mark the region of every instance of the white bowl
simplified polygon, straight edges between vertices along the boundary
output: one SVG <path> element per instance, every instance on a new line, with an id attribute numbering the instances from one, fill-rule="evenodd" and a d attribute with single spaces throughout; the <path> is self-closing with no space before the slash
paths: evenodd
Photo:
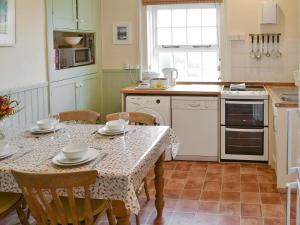
<path id="1" fill-rule="evenodd" d="M 50 120 L 48 119 L 42 119 L 44 120 L 37 121 L 37 125 L 39 129 L 44 130 L 48 130 L 52 128 L 52 124 Z"/>
<path id="2" fill-rule="evenodd" d="M 86 144 L 69 144 L 69 145 L 63 148 L 62 151 L 62 152 L 67 159 L 77 159 L 81 158 L 87 153 L 88 149 L 88 145 Z"/>
<path id="3" fill-rule="evenodd" d="M 64 41 L 68 44 L 72 46 L 76 46 L 81 41 L 83 37 L 64 37 Z"/>
<path id="4" fill-rule="evenodd" d="M 112 131 L 118 131 L 122 130 L 124 126 L 124 122 L 121 120 L 114 120 L 107 122 L 106 125 L 107 130 Z"/>

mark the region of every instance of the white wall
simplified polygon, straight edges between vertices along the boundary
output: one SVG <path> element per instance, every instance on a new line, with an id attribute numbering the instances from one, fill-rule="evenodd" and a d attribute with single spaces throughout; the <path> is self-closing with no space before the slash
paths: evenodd
<path id="1" fill-rule="evenodd" d="M 46 81 L 47 80 L 46 53 L 46 33 L 45 10 L 45 0 L 16 0 L 16 45 L 13 47 L 0 47 L 0 90 L 30 85 Z"/>
<path id="2" fill-rule="evenodd" d="M 298 65 L 299 21 L 299 5 L 298 0 L 276 0 L 280 8 L 280 25 L 260 26 L 259 20 L 260 16 L 260 4 L 265 0 L 224 0 L 223 9 L 224 18 L 222 18 L 223 23 L 222 42 L 222 72 L 224 80 L 247 81 L 292 81 L 292 72 L 297 69 Z M 138 64 L 139 56 L 137 44 L 135 39 L 137 35 L 137 0 L 102 0 L 102 16 L 103 36 L 102 45 L 103 43 L 102 61 L 104 69 L 120 69 L 124 63 Z M 248 36 L 249 33 L 261 33 L 263 32 L 280 32 L 283 34 L 282 38 L 281 49 L 283 56 L 278 59 L 268 59 L 264 58 L 259 61 L 250 59 L 249 54 L 251 45 Z M 128 46 L 112 45 L 112 22 L 131 21 L 133 25 L 133 44 Z M 245 41 L 228 41 L 228 36 L 233 33 L 243 33 L 246 37 Z"/>

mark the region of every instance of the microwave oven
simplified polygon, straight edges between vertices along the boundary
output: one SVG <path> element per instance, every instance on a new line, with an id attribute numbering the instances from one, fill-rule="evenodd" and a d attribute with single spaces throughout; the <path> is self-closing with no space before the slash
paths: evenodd
<path id="1" fill-rule="evenodd" d="M 57 52 L 58 55 L 54 56 L 57 58 L 55 60 L 57 69 L 62 69 L 79 66 L 88 65 L 93 63 L 91 52 L 91 48 L 59 48 Z"/>

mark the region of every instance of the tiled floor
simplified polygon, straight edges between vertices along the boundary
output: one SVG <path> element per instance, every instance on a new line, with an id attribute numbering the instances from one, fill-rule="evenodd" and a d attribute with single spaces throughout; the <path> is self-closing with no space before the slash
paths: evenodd
<path id="1" fill-rule="evenodd" d="M 165 207 L 163 220 L 159 222 L 155 221 L 156 214 L 154 204 L 154 174 L 152 170 L 149 175 L 149 187 L 152 198 L 150 202 L 146 202 L 142 193 L 140 200 L 142 208 L 140 217 L 142 224 L 149 225 L 237 225 L 285 225 L 285 211 L 286 195 L 277 193 L 276 186 L 276 179 L 274 171 L 265 165 L 253 164 L 239 164 L 235 163 L 229 164 L 204 163 L 194 162 L 173 162 L 165 164 Z M 295 224 L 295 214 L 296 202 L 294 197 L 292 212 L 292 224 Z M 0 222 L 0 224 L 14 224 L 15 215 L 12 215 L 9 220 Z M 100 225 L 106 225 L 106 222 L 101 222 Z M 132 215 L 132 224 L 134 224 L 134 218 Z"/>

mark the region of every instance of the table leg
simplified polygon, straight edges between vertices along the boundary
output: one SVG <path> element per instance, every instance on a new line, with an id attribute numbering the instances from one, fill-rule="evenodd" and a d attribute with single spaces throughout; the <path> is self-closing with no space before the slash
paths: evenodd
<path id="1" fill-rule="evenodd" d="M 156 196 L 155 204 L 157 212 L 157 216 L 156 220 L 160 220 L 162 217 L 164 205 L 164 193 L 163 195 L 164 187 L 164 176 L 163 178 L 164 171 L 163 164 L 165 157 L 165 153 L 163 153 L 158 160 L 155 165 L 155 185 L 156 193 L 155 198 Z"/>
<path id="2" fill-rule="evenodd" d="M 130 225 L 130 211 L 126 209 L 124 202 L 120 201 L 112 201 L 113 214 L 114 214 L 117 220 L 117 225 Z"/>

